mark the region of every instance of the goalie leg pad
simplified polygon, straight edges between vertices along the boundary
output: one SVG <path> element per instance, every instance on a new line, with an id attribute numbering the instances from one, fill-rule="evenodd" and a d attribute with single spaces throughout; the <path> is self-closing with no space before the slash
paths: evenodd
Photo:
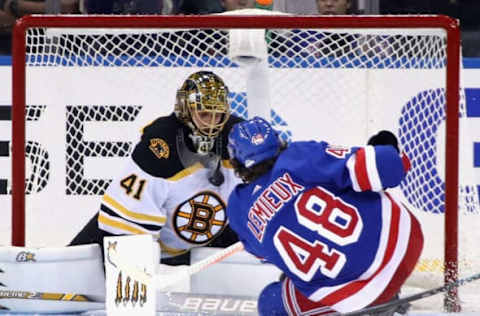
<path id="1" fill-rule="evenodd" d="M 101 249 L 97 244 L 69 247 L 56 247 L 35 248 L 21 247 L 0 247 L 0 283 L 3 285 L 0 290 L 0 305 L 4 306 L 15 312 L 71 312 L 83 310 L 103 308 L 105 297 L 105 282 Z M 97 303 L 82 302 L 80 296 L 86 294 L 96 298 Z"/>

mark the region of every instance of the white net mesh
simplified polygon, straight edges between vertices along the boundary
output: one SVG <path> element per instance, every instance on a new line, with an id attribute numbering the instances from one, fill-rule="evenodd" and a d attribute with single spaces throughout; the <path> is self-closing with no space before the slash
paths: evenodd
<path id="1" fill-rule="evenodd" d="M 27 39 L 28 45 L 27 66 L 70 67 L 132 67 L 233 68 L 233 72 L 242 72 L 234 61 L 228 58 L 229 34 L 227 30 L 143 30 L 139 32 L 132 29 L 120 31 L 94 30 L 83 30 L 80 35 L 59 30 L 36 29 L 29 29 Z M 371 72 L 378 69 L 412 69 L 444 72 L 446 64 L 445 38 L 441 36 L 395 34 L 392 29 L 389 35 L 378 35 L 374 32 L 349 30 L 341 32 L 300 29 L 296 30 L 269 30 L 266 34 L 269 67 L 275 70 L 275 74 L 281 74 L 282 69 L 299 70 L 313 74 L 315 69 L 364 69 Z M 437 166 L 437 132 L 445 118 L 445 90 L 439 85 L 433 89 L 421 91 L 405 104 L 400 116 L 397 133 L 405 150 L 412 159 L 414 168 L 402 186 L 410 203 L 426 212 L 443 213 L 444 187 L 442 176 L 433 166 Z M 297 100 L 299 105 L 304 100 L 313 105 L 320 98 L 332 98 L 333 109 L 323 108 L 318 112 L 325 116 L 334 116 L 340 123 L 353 119 L 351 108 L 363 101 L 362 96 L 372 91 L 361 91 L 354 80 L 331 79 L 333 88 L 316 89 L 316 84 L 308 85 L 304 80 L 271 80 L 273 111 L 283 103 Z M 83 122 L 92 118 L 109 121 L 133 120 L 140 110 L 130 106 L 122 110 L 100 107 L 79 109 L 71 114 L 67 143 L 77 143 L 71 151 L 92 151 L 103 156 L 114 153 L 123 157 L 129 153 L 124 144 L 117 144 L 108 150 L 99 146 L 95 148 L 75 141 L 75 116 L 80 115 Z M 464 197 L 461 204 L 468 212 L 476 211 L 478 198 L 474 187 L 462 186 L 460 191 Z M 232 94 L 234 111 L 241 116 L 247 116 L 246 93 Z M 358 93 L 333 93 L 335 86 Z M 465 104 L 462 100 L 460 109 L 461 117 L 465 117 Z M 281 125 L 281 119 L 274 112 L 273 121 Z M 285 132 L 282 136 L 290 141 L 291 133 Z M 68 163 L 68 169 L 82 169 Z M 299 98 L 291 98 L 292 93 L 296 93 Z M 92 185 L 105 188 L 105 184 Z M 325 80 L 317 80 L 325 86 Z M 318 71 L 318 76 L 322 76 L 323 71 Z M 94 190 L 96 195 L 102 193 Z M 351 98 L 354 94 L 357 100 Z"/>
<path id="2" fill-rule="evenodd" d="M 211 69 L 224 78 L 230 89 L 230 99 L 234 113 L 245 118 L 257 112 L 248 87 L 254 86 L 267 94 L 270 101 L 266 106 L 272 122 L 285 140 L 321 139 L 344 145 L 362 145 L 372 135 L 382 129 L 389 129 L 396 133 L 405 152 L 412 159 L 412 169 L 401 186 L 401 192 L 416 210 L 425 230 L 426 240 L 425 253 L 418 267 L 419 271 L 441 272 L 443 268 L 443 215 L 445 210 L 445 145 L 446 37 L 444 30 L 431 28 L 399 29 L 267 29 L 264 37 L 268 55 L 263 63 L 264 79 L 248 77 L 252 67 L 231 58 L 229 29 L 62 29 L 30 28 L 27 32 L 27 192 L 31 203 L 26 209 L 40 217 L 50 194 L 62 194 L 65 200 L 58 211 L 49 206 L 49 212 L 82 223 L 97 209 L 100 196 L 108 185 L 123 157 L 128 156 L 141 127 L 158 116 L 172 113 L 176 90 L 190 73 L 202 69 Z M 471 158 L 460 153 L 459 211 L 467 223 L 459 229 L 474 229 L 479 212 L 477 187 L 470 177 Z M 472 245 L 461 237 L 460 254 L 461 274 L 473 270 Z M 466 104 L 461 93 L 460 112 L 461 138 L 468 139 L 468 129 L 462 127 L 466 118 Z M 58 235 L 50 238 L 43 236 L 44 228 L 30 234 L 29 240 L 45 243 L 58 239 Z M 70 226 L 64 234 L 67 240 L 75 229 Z M 253 61 L 246 54 L 243 59 Z"/>

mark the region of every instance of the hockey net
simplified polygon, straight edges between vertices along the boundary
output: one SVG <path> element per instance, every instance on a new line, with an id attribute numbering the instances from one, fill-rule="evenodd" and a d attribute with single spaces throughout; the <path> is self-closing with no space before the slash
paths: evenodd
<path id="1" fill-rule="evenodd" d="M 416 212 L 424 227 L 426 243 L 424 253 L 416 271 L 428 277 L 455 279 L 458 267 L 461 276 L 476 271 L 475 225 L 479 218 L 478 191 L 471 178 L 473 163 L 469 155 L 460 153 L 460 149 L 470 146 L 464 93 L 459 84 L 460 65 L 458 24 L 445 16 L 394 16 L 324 17 L 258 16 L 254 9 L 239 16 L 154 17 L 150 16 L 34 16 L 22 19 L 16 27 L 13 63 L 14 88 L 12 166 L 12 243 L 34 245 L 66 244 L 97 210 L 101 196 L 131 150 L 142 128 L 155 118 L 172 112 L 176 91 L 188 74 L 201 69 L 209 69 L 222 76 L 229 87 L 233 112 L 244 118 L 257 114 L 268 117 L 285 140 L 323 139 L 338 145 L 362 145 L 372 135 L 383 128 L 397 133 L 403 149 L 412 160 L 412 169 L 398 191 Z"/>

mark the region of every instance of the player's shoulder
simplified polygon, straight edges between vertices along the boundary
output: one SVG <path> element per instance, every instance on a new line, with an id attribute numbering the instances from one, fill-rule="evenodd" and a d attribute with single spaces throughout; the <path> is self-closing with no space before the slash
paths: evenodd
<path id="1" fill-rule="evenodd" d="M 132 153 L 132 158 L 141 169 L 152 176 L 166 178 L 171 177 L 183 169 L 183 167 L 178 158 L 176 147 L 176 136 L 179 129 L 183 128 L 183 124 L 176 118 L 174 114 L 157 118 L 143 129 L 141 139 L 136 145 Z"/>
<path id="2" fill-rule="evenodd" d="M 329 144 L 327 142 L 323 141 L 305 140 L 307 141 L 294 141 L 289 144 L 288 148 L 295 150 L 301 150 L 314 148 L 321 149 L 327 147 Z"/>
<path id="3" fill-rule="evenodd" d="M 316 141 L 310 140 L 312 141 L 296 141 L 289 143 L 287 147 L 284 151 L 283 156 L 290 157 L 293 159 L 311 159 L 313 155 L 318 156 L 323 154 L 328 147 L 330 145 L 324 141 Z"/>
<path id="4" fill-rule="evenodd" d="M 299 141 L 293 142 L 288 147 L 289 153 L 300 157 L 304 157 L 309 160 L 313 153 L 317 159 L 319 158 L 330 159 L 332 158 L 337 159 L 341 159 L 348 158 L 352 154 L 356 152 L 360 147 L 352 147 L 344 145 L 339 144 L 335 144 L 324 141 Z M 306 156 L 300 156 L 305 153 L 311 153 Z"/>
<path id="5" fill-rule="evenodd" d="M 352 152 L 351 148 L 340 146 L 332 145 L 324 141 L 296 141 L 290 143 L 280 156 L 275 166 L 275 170 L 289 170 L 307 174 L 311 172 L 312 166 L 322 166 L 323 170 L 329 168 L 328 166 L 336 166 L 348 159 Z"/>

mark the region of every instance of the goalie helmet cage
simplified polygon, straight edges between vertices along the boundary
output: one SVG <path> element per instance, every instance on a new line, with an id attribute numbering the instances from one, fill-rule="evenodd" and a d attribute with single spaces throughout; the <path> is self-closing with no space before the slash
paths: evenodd
<path id="1" fill-rule="evenodd" d="M 444 279 L 449 282 L 457 279 L 458 255 L 459 164 L 459 117 L 465 116 L 465 109 L 461 109 L 460 78 L 460 35 L 458 21 L 445 16 L 347 16 L 327 17 L 270 15 L 214 16 L 27 16 L 17 21 L 14 30 L 13 56 L 12 169 L 12 245 L 25 246 L 26 198 L 38 196 L 57 184 L 64 190 L 54 192 L 42 207 L 53 208 L 52 199 L 60 202 L 59 193 L 73 198 L 94 196 L 96 208 L 109 181 L 86 179 L 84 165 L 89 157 L 126 157 L 133 143 L 109 141 L 97 142 L 85 141 L 86 125 L 92 121 L 134 121 L 147 100 L 139 105 L 129 99 L 132 94 L 149 94 L 153 104 L 164 101 L 163 115 L 173 111 L 173 94 L 188 73 L 196 69 L 212 68 L 222 76 L 230 87 L 233 112 L 247 118 L 246 85 L 236 81 L 248 81 L 244 73 L 242 78 L 239 71 L 254 67 L 239 43 L 240 57 L 236 60 L 229 57 L 228 31 L 262 30 L 266 47 L 260 54 L 267 54 L 268 83 L 257 82 L 256 86 L 265 84 L 271 99 L 271 119 L 286 139 L 308 139 L 315 136 L 347 145 L 359 145 L 380 129 L 390 129 L 393 125 L 407 154 L 412 156 L 413 170 L 401 187 L 410 204 L 428 213 L 444 213 Z M 430 87 L 406 100 L 410 108 L 397 111 L 400 118 L 390 118 L 388 110 L 372 117 L 376 104 L 387 107 L 393 101 L 376 97 L 381 89 L 392 95 L 410 80 L 398 82 L 388 76 L 392 68 L 414 73 L 427 69 L 443 82 L 438 86 Z M 113 68 L 124 69 L 131 83 L 140 81 L 146 92 L 123 94 L 129 85 L 120 84 L 123 75 L 107 73 Z M 60 103 L 63 109 L 48 112 L 52 117 L 47 124 L 28 135 L 25 127 L 40 122 L 39 117 L 48 111 L 49 103 Z M 62 164 L 56 165 L 54 150 L 42 143 L 55 138 L 61 133 L 60 143 Z M 444 130 L 442 148 L 436 161 L 431 135 L 441 131 L 442 121 Z M 456 289 L 446 295 L 445 304 L 448 311 L 459 311 Z M 55 102 L 50 100 L 74 84 L 87 87 L 79 92 L 68 92 L 66 101 Z M 90 73 L 89 79 L 68 80 L 80 69 Z M 106 82 L 121 86 L 115 92 L 95 88 Z M 424 174 L 443 161 L 444 177 L 441 181 L 436 171 Z M 62 73 L 49 85 L 53 68 L 63 68 Z M 55 131 L 55 123 L 62 119 L 64 132 Z M 77 211 L 66 214 L 50 212 L 50 216 L 75 216 Z M 168 78 L 150 77 L 150 68 Z M 55 167 L 63 173 L 63 181 L 54 177 Z M 318 96 L 307 96 L 327 85 L 329 91 L 318 92 Z M 422 192 L 425 182 L 434 183 L 428 192 Z M 48 130 L 47 136 L 37 141 L 30 141 L 38 136 Z M 342 86 L 342 80 L 354 78 L 358 80 Z M 117 95 L 125 100 L 102 101 Z M 367 128 L 360 126 L 376 120 L 377 124 Z M 364 109 L 361 115 L 352 113 L 356 107 Z M 369 99 L 368 108 L 356 104 Z M 154 111 L 143 123 L 159 115 Z M 146 68 L 140 75 L 135 73 L 136 68 Z M 72 95 L 79 98 L 79 102 L 68 99 Z M 350 130 L 343 131 L 339 126 L 350 126 Z M 78 200 L 67 205 L 70 211 Z M 95 80 L 105 74 L 109 79 Z M 299 125 L 310 126 L 306 132 Z M 283 105 L 284 100 L 296 106 Z M 327 109 L 326 101 L 335 111 Z M 91 95 L 92 101 L 82 100 Z M 76 104 L 90 104 L 87 108 Z M 351 122 L 342 120 L 351 116 Z M 333 127 L 327 124 L 338 121 Z M 37 216 L 34 211 L 27 216 Z M 383 75 L 375 78 L 378 71 Z M 349 94 L 355 95 L 347 100 Z"/>

